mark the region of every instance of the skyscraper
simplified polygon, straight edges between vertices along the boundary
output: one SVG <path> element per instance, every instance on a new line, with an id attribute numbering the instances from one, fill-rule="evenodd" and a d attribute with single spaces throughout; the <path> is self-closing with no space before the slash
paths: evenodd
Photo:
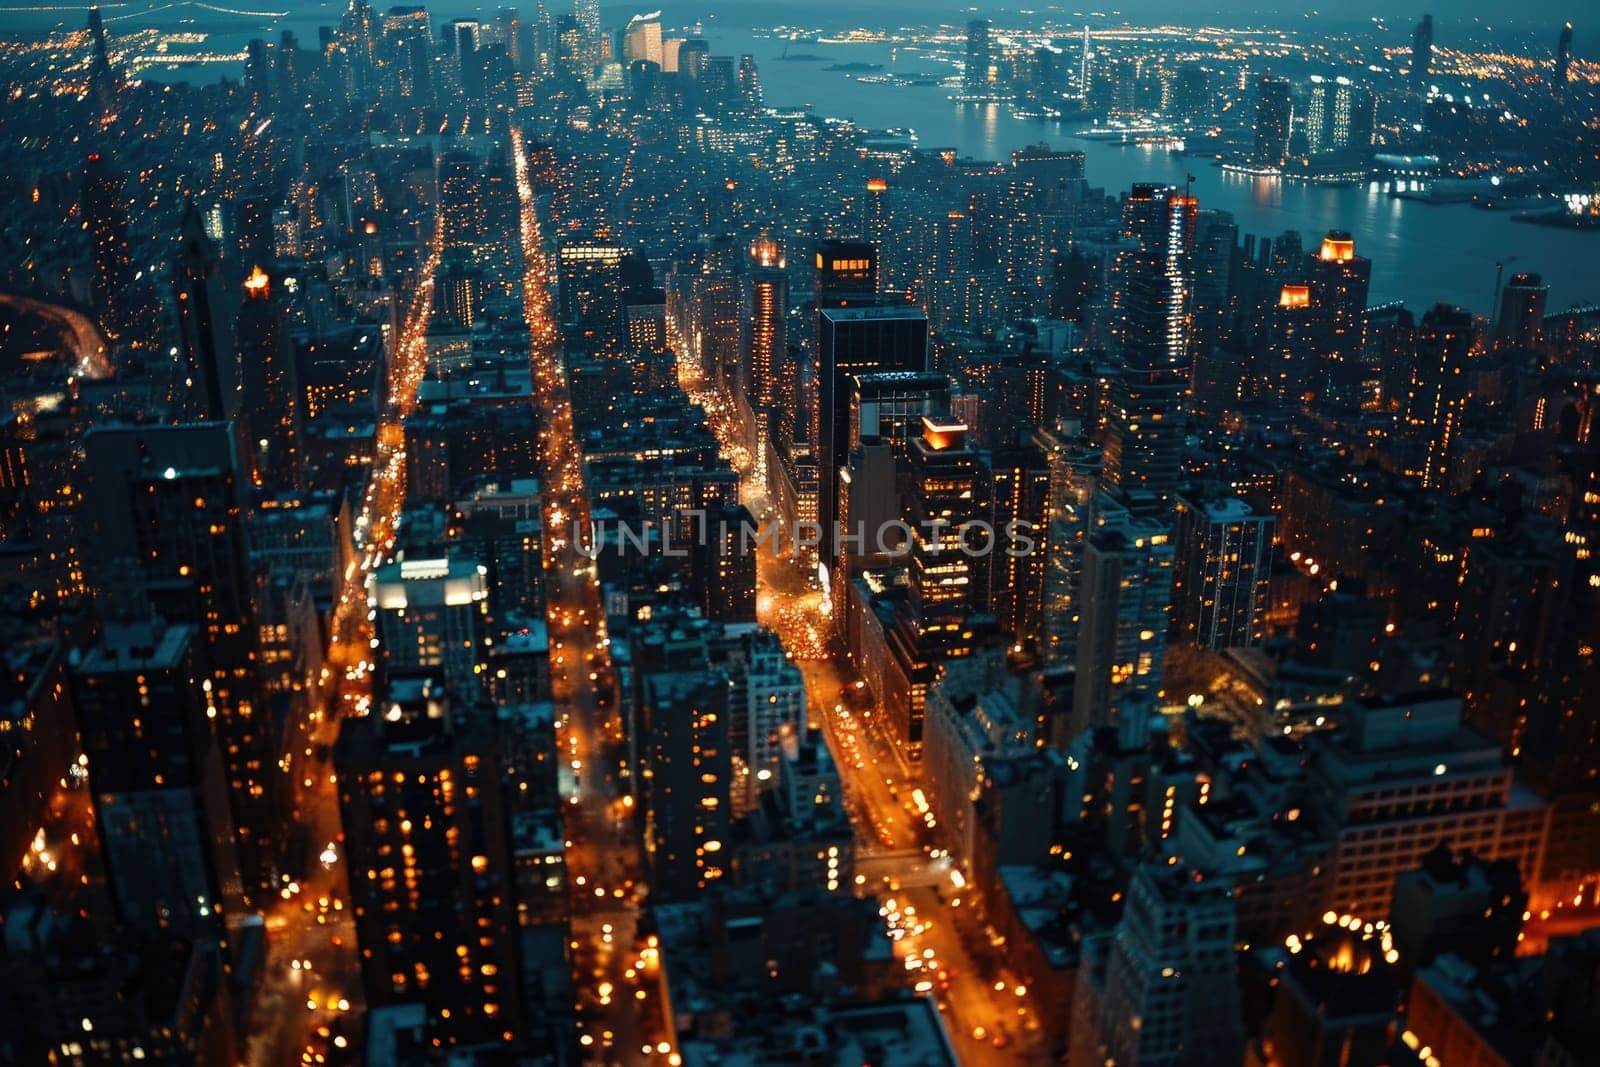
<path id="1" fill-rule="evenodd" d="M 659 68 L 664 63 L 660 11 L 647 14 L 635 14 L 623 30 L 623 53 L 622 60 L 626 65 L 641 60 L 655 64 Z"/>
<path id="2" fill-rule="evenodd" d="M 1324 395 L 1347 404 L 1359 403 L 1368 368 L 1364 353 L 1364 327 L 1372 261 L 1356 254 L 1354 240 L 1348 232 L 1328 231 L 1317 252 L 1305 255 L 1304 274 L 1314 323 L 1316 351 L 1321 365 L 1316 386 Z"/>
<path id="3" fill-rule="evenodd" d="M 1263 74 L 1256 82 L 1255 142 L 1252 163 L 1261 168 L 1277 168 L 1282 166 L 1287 158 L 1292 120 L 1292 104 L 1290 83 L 1285 79 Z"/>
<path id="4" fill-rule="evenodd" d="M 404 674 L 424 670 L 437 672 L 447 684 L 454 703 L 466 707 L 486 682 L 481 676 L 486 656 L 487 568 L 471 559 L 434 559 L 412 558 L 386 564 L 374 571 L 370 594 L 381 650 L 381 665 L 385 673 Z"/>
<path id="5" fill-rule="evenodd" d="M 1035 444 L 1044 453 L 1049 472 L 1045 541 L 1047 555 L 1043 579 L 1039 656 L 1046 663 L 1076 666 L 1080 618 L 1080 587 L 1085 541 L 1090 531 L 1094 499 L 1098 489 L 1103 453 L 1086 437 L 1058 427 L 1055 431 L 1040 430 L 1034 437 Z"/>
<path id="6" fill-rule="evenodd" d="M 350 897 L 354 913 L 368 1008 L 419 1002 L 426 1007 L 425 1037 L 445 1048 L 514 1043 L 523 1032 L 522 975 L 508 845 L 510 837 L 501 791 L 501 765 L 491 717 L 454 712 L 443 678 L 429 672 L 392 677 L 370 715 L 344 720 L 335 752 Z"/>
<path id="7" fill-rule="evenodd" d="M 122 180 L 101 153 L 95 151 L 86 157 L 82 184 L 81 205 L 83 220 L 90 237 L 94 271 L 91 292 L 94 309 L 100 321 L 113 336 L 119 336 L 134 320 L 132 282 L 133 278 L 126 198 Z"/>
<path id="8" fill-rule="evenodd" d="M 1453 446 L 1459 434 L 1470 389 L 1466 366 L 1473 342 L 1473 316 L 1463 309 L 1441 304 L 1425 313 L 1416 334 L 1414 362 L 1405 404 L 1405 423 L 1416 450 L 1410 473 L 1419 477 L 1425 486 L 1443 486 L 1448 484 Z"/>
<path id="9" fill-rule="evenodd" d="M 994 92 L 994 69 L 990 34 L 991 24 L 988 19 L 979 18 L 968 22 L 966 32 L 966 53 L 963 80 L 963 92 L 965 96 L 977 99 L 990 97 Z"/>
<path id="10" fill-rule="evenodd" d="M 1566 22 L 1559 36 L 1552 76 L 1553 90 L 1558 94 L 1564 94 L 1570 75 L 1571 49 L 1573 37 L 1573 27 L 1571 22 Z"/>
<path id="11" fill-rule="evenodd" d="M 109 114 L 114 111 L 117 96 L 124 87 L 124 74 L 121 68 L 113 68 L 110 63 L 105 31 L 100 6 L 90 6 L 88 14 L 88 29 L 92 39 L 93 51 L 90 70 L 90 90 L 100 105 L 103 113 Z M 1570 25 L 1567 36 L 1570 43 Z"/>
<path id="12" fill-rule="evenodd" d="M 688 900 L 725 875 L 728 863 L 722 851 L 729 843 L 732 775 L 728 677 L 720 671 L 687 670 L 646 675 L 641 712 L 641 762 L 644 768 L 645 846 L 652 873 L 652 892 L 663 900 Z"/>
<path id="13" fill-rule="evenodd" d="M 233 429 L 224 422 L 170 426 L 96 426 L 84 439 L 90 575 L 98 592 L 114 601 L 146 603 L 169 622 L 194 624 L 203 646 L 206 674 L 201 684 L 224 760 L 246 894 L 272 884 L 280 833 L 283 776 L 275 755 L 275 727 L 260 688 L 252 577 L 247 553 L 239 463 Z"/>
<path id="14" fill-rule="evenodd" d="M 1543 320 L 1549 290 L 1538 273 L 1517 273 L 1512 276 L 1502 292 L 1494 334 L 1496 347 L 1526 350 L 1537 349 L 1542 339 Z"/>
<path id="15" fill-rule="evenodd" d="M 600 61 L 601 42 L 602 32 L 599 0 L 574 0 L 573 8 L 579 35 L 580 52 L 579 56 L 586 67 L 590 70 Z"/>
<path id="16" fill-rule="evenodd" d="M 819 310 L 818 356 L 821 482 L 819 488 L 818 519 L 823 531 L 822 560 L 831 562 L 837 555 L 836 521 L 837 515 L 838 471 L 847 453 L 849 418 L 849 377 L 859 374 L 886 371 L 925 371 L 927 367 L 927 319 L 922 309 L 907 304 L 876 307 L 824 307 Z"/>
<path id="17" fill-rule="evenodd" d="M 819 309 L 873 297 L 877 293 L 879 281 L 878 261 L 879 249 L 869 241 L 827 240 L 820 245 L 815 254 L 814 302 Z"/>
<path id="18" fill-rule="evenodd" d="M 1276 521 L 1271 512 L 1257 512 L 1243 499 L 1193 500 L 1179 498 L 1175 539 L 1176 563 L 1172 604 L 1179 634 L 1203 648 L 1218 649 L 1254 646 L 1265 636 L 1268 581 L 1271 573 L 1272 549 Z"/>
<path id="19" fill-rule="evenodd" d="M 1313 74 L 1307 100 L 1305 128 L 1308 149 L 1314 155 L 1370 149 L 1374 130 L 1376 99 L 1370 89 L 1355 85 L 1346 77 L 1326 78 Z"/>
<path id="20" fill-rule="evenodd" d="M 1414 30 L 1412 41 L 1410 77 L 1413 85 L 1419 88 L 1423 86 L 1430 73 L 1434 39 L 1433 18 L 1431 14 L 1424 14 Z"/>
<path id="21" fill-rule="evenodd" d="M 173 270 L 173 284 L 181 349 L 189 390 L 188 411 L 201 419 L 214 421 L 230 419 L 237 411 L 239 378 L 227 295 L 221 279 L 221 262 L 214 245 L 204 228 L 200 213 L 193 200 L 187 200 L 183 214 L 180 249 Z"/>
<path id="22" fill-rule="evenodd" d="M 1104 469 L 1107 483 L 1121 492 L 1138 510 L 1163 510 L 1178 487 L 1185 434 L 1184 418 L 1191 373 L 1189 338 L 1191 281 L 1189 259 L 1195 228 L 1197 201 L 1172 187 L 1136 183 L 1126 203 L 1127 228 L 1139 248 L 1123 254 L 1121 299 L 1125 309 L 1121 364 L 1111 384 L 1109 413 L 1104 440 Z"/>
<path id="23" fill-rule="evenodd" d="M 274 492 L 295 488 L 299 482 L 300 469 L 301 399 L 293 345 L 286 312 L 271 277 L 258 265 L 244 281 L 243 296 L 236 326 L 242 385 L 240 415 L 249 476 L 256 487 Z"/>
<path id="24" fill-rule="evenodd" d="M 1183 1064 L 1228 1064 L 1243 1057 L 1244 1039 L 1240 1018 L 1234 942 L 1235 914 L 1232 887 L 1225 879 L 1209 879 L 1182 864 L 1149 862 L 1140 866 L 1128 888 L 1128 902 L 1116 933 L 1106 971 L 1105 990 L 1099 1005 L 1099 1027 L 1107 1059 L 1122 1067 Z"/>
<path id="25" fill-rule="evenodd" d="M 194 627 L 145 620 L 110 624 L 74 666 L 72 689 L 95 808 L 97 829 L 114 898 L 124 923 L 146 932 L 164 929 L 204 941 L 222 938 L 224 912 L 237 903 L 242 888 L 223 766 L 208 717 L 201 650 Z"/>
<path id="26" fill-rule="evenodd" d="M 1101 493 L 1095 503 L 1094 525 L 1085 538 L 1080 581 L 1080 617 L 1073 713 L 1076 734 L 1087 728 L 1115 727 L 1120 750 L 1142 747 L 1161 682 L 1171 605 L 1175 551 L 1166 525 L 1155 518 L 1133 515 L 1109 494 Z"/>
<path id="27" fill-rule="evenodd" d="M 979 628 L 974 619 L 989 612 L 988 579 L 992 556 L 1003 551 L 1002 533 L 985 534 L 976 524 L 990 519 L 987 471 L 968 441 L 968 426 L 947 416 L 924 416 L 921 435 L 911 442 L 906 519 L 912 530 L 909 558 L 909 594 L 900 606 L 888 639 L 896 676 L 883 686 L 886 721 L 892 741 L 912 763 L 921 759 L 927 695 L 945 660 L 971 655 Z"/>
<path id="28" fill-rule="evenodd" d="M 782 248 L 770 238 L 761 238 L 751 245 L 750 293 L 750 320 L 747 368 L 750 406 L 758 415 L 771 412 L 778 402 L 779 366 L 788 359 L 787 340 L 788 285 Z"/>

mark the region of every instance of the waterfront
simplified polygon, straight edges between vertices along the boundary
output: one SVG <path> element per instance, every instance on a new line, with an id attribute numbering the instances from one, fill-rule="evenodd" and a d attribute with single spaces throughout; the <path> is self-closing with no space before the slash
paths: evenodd
<path id="1" fill-rule="evenodd" d="M 1373 260 L 1370 303 L 1403 302 L 1420 311 L 1438 300 L 1461 305 L 1481 314 L 1491 313 L 1498 263 L 1506 272 L 1535 271 L 1550 285 L 1550 310 L 1600 302 L 1600 233 L 1516 223 L 1509 212 L 1490 212 L 1464 204 L 1437 205 L 1394 199 L 1376 185 L 1325 186 L 1224 172 L 1204 158 L 1179 156 L 1157 146 L 1126 146 L 1071 137 L 1079 123 L 1015 117 L 1004 104 L 955 103 L 950 88 L 936 84 L 892 84 L 859 80 L 860 71 L 826 69 L 838 63 L 882 66 L 872 74 L 951 75 L 959 44 L 952 40 L 935 48 L 879 43 L 794 42 L 775 37 L 763 26 L 785 24 L 818 28 L 816 10 L 783 2 L 717 12 L 696 5 L 668 4 L 662 18 L 668 35 L 704 35 L 715 54 L 751 54 L 758 64 L 767 104 L 779 107 L 806 105 L 819 115 L 849 119 L 868 128 L 912 130 L 921 148 L 954 148 L 960 155 L 987 160 L 1005 160 L 1014 149 L 1041 142 L 1086 152 L 1089 184 L 1115 196 L 1139 180 L 1182 184 L 1190 174 L 1202 207 L 1232 212 L 1242 233 L 1274 237 L 1288 229 L 1300 230 L 1308 246 L 1329 228 L 1350 230 L 1360 252 Z M 215 34 L 207 44 L 219 51 L 242 48 L 250 36 L 276 40 L 281 30 L 294 30 L 304 47 L 316 41 L 318 24 L 336 24 L 344 4 L 327 0 L 315 6 L 299 3 L 287 19 L 264 21 L 205 14 L 192 28 Z M 854 24 L 897 30 L 908 21 L 909 9 L 878 4 L 850 10 Z M 149 72 L 151 79 L 205 81 L 240 73 L 230 67 L 208 66 Z M 457 0 L 430 8 L 437 23 L 468 14 L 487 15 L 494 7 Z M 943 19 L 954 35 L 961 12 L 919 8 L 916 17 L 936 25 Z M 119 12 L 106 20 L 114 28 L 132 29 L 150 21 L 136 12 Z M 76 26 L 76 16 L 51 16 L 28 27 Z M 782 59 L 786 50 L 820 59 Z"/>

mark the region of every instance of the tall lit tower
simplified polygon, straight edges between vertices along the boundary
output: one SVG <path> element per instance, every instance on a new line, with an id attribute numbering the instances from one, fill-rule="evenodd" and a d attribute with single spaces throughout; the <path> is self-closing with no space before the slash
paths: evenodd
<path id="1" fill-rule="evenodd" d="M 1121 366 L 1110 388 L 1110 407 L 1104 443 L 1104 471 L 1106 483 L 1120 492 L 1136 512 L 1165 511 L 1178 487 L 1185 435 L 1184 417 L 1191 372 L 1189 348 L 1191 283 L 1189 263 L 1197 215 L 1197 201 L 1174 187 L 1136 183 L 1126 204 L 1128 233 L 1138 242 L 1138 250 L 1125 254 L 1121 297 L 1125 311 Z"/>
<path id="2" fill-rule="evenodd" d="M 1419 87 L 1425 82 L 1430 72 L 1434 38 L 1433 18 L 1431 14 L 1425 14 L 1415 28 L 1413 35 L 1410 76 L 1413 84 Z"/>
<path id="3" fill-rule="evenodd" d="M 1356 402 L 1367 369 L 1363 354 L 1365 315 L 1371 272 L 1371 260 L 1356 254 L 1354 240 L 1348 232 L 1328 231 L 1317 252 L 1307 254 L 1304 267 L 1305 279 L 1308 289 L 1320 369 L 1318 388 L 1343 401 Z"/>
<path id="4" fill-rule="evenodd" d="M 576 23 L 581 39 L 581 56 L 588 68 L 592 69 L 599 61 L 601 45 L 601 27 L 600 6 L 598 0 L 574 0 L 574 11 Z"/>
<path id="5" fill-rule="evenodd" d="M 1564 94 L 1569 77 L 1573 34 L 1572 22 L 1566 22 L 1559 36 L 1552 78 L 1553 89 L 1558 95 Z"/>
<path id="6" fill-rule="evenodd" d="M 86 157 L 81 194 L 82 216 L 91 240 L 94 271 L 92 282 L 92 300 L 99 319 L 114 335 L 120 334 L 132 319 L 132 271 L 126 200 L 123 182 L 100 153 L 95 152 Z"/>
<path id="7" fill-rule="evenodd" d="M 180 250 L 173 269 L 173 284 L 181 347 L 191 400 L 187 406 L 191 414 L 209 422 L 230 419 L 237 410 L 238 373 L 226 293 L 221 278 L 221 261 L 216 248 L 205 230 L 198 208 L 191 199 L 186 204 L 182 220 Z"/>
<path id="8" fill-rule="evenodd" d="M 1473 323 L 1470 312 L 1440 303 L 1424 315 L 1416 337 L 1416 349 L 1404 420 L 1418 447 L 1421 464 L 1410 472 L 1419 476 L 1426 487 L 1443 486 L 1448 480 L 1452 448 L 1460 428 L 1470 389 L 1466 366 L 1472 343 Z"/>
<path id="9" fill-rule="evenodd" d="M 248 474 L 256 486 L 272 492 L 296 486 L 299 470 L 300 403 L 293 342 L 289 335 L 287 313 L 275 292 L 273 279 L 257 265 L 245 279 L 236 328 L 243 387 L 242 406 Z"/>
<path id="10" fill-rule="evenodd" d="M 981 18 L 972 20 L 967 24 L 966 55 L 963 82 L 964 95 L 974 98 L 986 97 L 992 93 L 991 72 L 993 64 L 992 47 L 990 34 L 991 24 L 989 20 Z"/>
<path id="11" fill-rule="evenodd" d="M 1264 75 L 1257 82 L 1254 159 L 1256 166 L 1276 168 L 1282 166 L 1287 156 L 1292 122 L 1292 105 L 1290 83 L 1285 79 Z"/>
<path id="12" fill-rule="evenodd" d="M 110 64 L 104 27 L 100 9 L 98 5 L 90 7 L 88 14 L 88 29 L 91 36 L 93 49 L 90 72 L 90 88 L 105 113 L 110 114 L 114 109 L 116 97 L 124 86 L 124 76 L 121 68 L 113 68 Z M 1570 25 L 1566 36 L 1570 43 Z"/>
<path id="13" fill-rule="evenodd" d="M 782 246 L 764 235 L 751 245 L 751 325 L 748 338 L 750 355 L 748 369 L 752 406 L 772 407 L 777 401 L 777 373 L 780 362 L 786 358 L 787 339 L 786 328 L 788 289 Z"/>

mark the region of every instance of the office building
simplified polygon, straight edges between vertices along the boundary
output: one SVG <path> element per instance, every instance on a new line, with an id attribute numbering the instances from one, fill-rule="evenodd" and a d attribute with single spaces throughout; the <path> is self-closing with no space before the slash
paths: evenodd
<path id="1" fill-rule="evenodd" d="M 238 906 L 242 889 L 224 767 L 208 716 L 198 635 L 194 627 L 152 621 L 112 623 L 72 668 L 72 688 L 108 881 L 122 922 L 147 934 L 162 929 L 203 942 L 224 939 L 226 914 Z"/>
<path id="2" fill-rule="evenodd" d="M 491 718 L 453 710 L 447 686 L 437 673 L 392 675 L 369 715 L 344 720 L 335 752 L 347 876 L 368 1010 L 413 1003 L 425 1007 L 424 1039 L 438 1048 L 499 1046 L 517 1043 L 524 1030 L 521 961 L 499 756 Z"/>
<path id="3" fill-rule="evenodd" d="M 877 294 L 879 283 L 879 248 L 867 241 L 827 240 L 817 247 L 814 260 L 815 276 L 813 286 L 814 303 L 820 309 L 838 306 L 847 302 L 868 301 Z"/>
<path id="4" fill-rule="evenodd" d="M 1123 254 L 1120 300 L 1125 308 L 1121 364 L 1111 383 L 1109 413 L 1103 442 L 1105 481 L 1143 512 L 1165 511 L 1178 487 L 1184 440 L 1184 416 L 1191 375 L 1189 338 L 1191 281 L 1189 258 L 1193 241 L 1198 202 L 1172 187 L 1136 184 L 1125 205 L 1126 229 L 1138 243 L 1137 250 Z"/>
<path id="5" fill-rule="evenodd" d="M 377 614 L 376 623 L 383 673 L 399 675 L 430 669 L 442 675 L 457 706 L 468 707 L 485 684 L 488 590 L 487 567 L 470 558 L 402 559 L 374 570 L 369 593 L 369 603 Z"/>
<path id="6" fill-rule="evenodd" d="M 1449 485 L 1454 452 L 1471 387 L 1467 366 L 1474 341 L 1474 323 L 1470 312 L 1441 303 L 1424 314 L 1415 337 L 1415 354 L 1404 406 L 1404 426 L 1413 443 L 1412 461 L 1406 469 L 1426 486 L 1439 487 Z"/>
<path id="7" fill-rule="evenodd" d="M 246 463 L 254 487 L 271 493 L 296 488 L 300 483 L 302 406 L 293 340 L 289 336 L 288 314 L 280 296 L 273 291 L 280 286 L 258 265 L 243 281 L 243 296 L 235 328 L 241 372 L 240 433 L 246 449 Z"/>
<path id="8" fill-rule="evenodd" d="M 172 275 L 180 348 L 189 393 L 188 410 L 197 417 L 217 422 L 237 415 L 241 382 L 232 329 L 231 303 L 222 280 L 222 264 L 215 246 L 205 230 L 198 206 L 191 198 L 185 202 L 181 226 L 179 253 L 174 263 Z"/>
<path id="9" fill-rule="evenodd" d="M 1265 169 L 1280 169 L 1287 159 L 1292 122 L 1292 100 L 1290 83 L 1285 79 L 1263 74 L 1256 82 L 1253 165 Z"/>
<path id="10" fill-rule="evenodd" d="M 1134 515 L 1104 491 L 1095 502 L 1094 523 L 1084 540 L 1079 601 L 1079 630 L 1073 705 L 1074 735 L 1090 728 L 1116 727 L 1121 749 L 1140 748 L 1160 689 L 1170 620 L 1175 552 L 1167 526 L 1159 520 Z"/>
<path id="11" fill-rule="evenodd" d="M 1511 766 L 1500 744 L 1462 722 L 1461 698 L 1440 690 L 1387 697 L 1344 701 L 1339 730 L 1309 736 L 1309 811 L 1321 833 L 1335 844 L 1323 867 L 1325 907 L 1367 918 L 1388 915 L 1397 876 L 1418 866 L 1429 851 L 1442 844 L 1491 860 L 1513 861 L 1530 882 L 1540 869 L 1550 818 L 1550 807 L 1514 782 Z"/>
<path id="12" fill-rule="evenodd" d="M 838 472 L 848 454 L 850 377 L 861 374 L 890 371 L 927 371 L 927 318 L 921 309 L 903 304 L 877 307 L 840 306 L 820 308 L 818 315 L 818 385 L 820 436 L 819 460 L 821 469 L 817 517 L 824 535 L 820 558 L 825 561 L 837 558 Z"/>
<path id="13" fill-rule="evenodd" d="M 994 94 L 997 73 L 992 52 L 991 25 L 988 19 L 981 18 L 968 21 L 966 29 L 966 48 L 963 78 L 963 96 L 973 99 L 988 99 Z"/>
<path id="14" fill-rule="evenodd" d="M 1127 903 L 1110 948 L 1103 995 L 1099 998 L 1098 1029 L 1106 1057 L 1122 1067 L 1191 1064 L 1229 1064 L 1242 1061 L 1244 1045 L 1236 975 L 1233 888 L 1224 880 L 1210 879 L 1180 863 L 1150 862 L 1139 866 L 1127 891 Z"/>
<path id="15" fill-rule="evenodd" d="M 1515 273 L 1502 290 L 1494 332 L 1495 347 L 1528 351 L 1539 349 L 1542 339 L 1542 333 L 1549 288 L 1538 273 Z"/>
<path id="16" fill-rule="evenodd" d="M 239 465 L 232 428 L 223 422 L 172 426 L 98 426 L 84 438 L 90 578 L 109 616 L 134 616 L 151 609 L 170 622 L 194 624 L 203 648 L 206 676 L 201 680 L 228 777 L 229 794 L 247 896 L 273 883 L 281 832 L 282 774 L 275 755 L 275 729 L 260 689 L 253 581 L 247 552 Z"/>
<path id="17" fill-rule="evenodd" d="M 651 874 L 652 895 L 659 900 L 690 900 L 726 875 L 728 859 L 722 853 L 729 840 L 732 799 L 732 762 L 728 676 L 720 671 L 686 670 L 647 674 L 642 678 L 640 749 L 643 783 L 645 853 Z"/>
<path id="18" fill-rule="evenodd" d="M 1265 637 L 1268 582 L 1270 578 L 1276 520 L 1272 512 L 1258 512 L 1241 498 L 1213 500 L 1178 498 L 1175 539 L 1176 561 L 1173 585 L 1174 620 L 1179 636 L 1203 648 L 1216 650 L 1256 645 Z"/>

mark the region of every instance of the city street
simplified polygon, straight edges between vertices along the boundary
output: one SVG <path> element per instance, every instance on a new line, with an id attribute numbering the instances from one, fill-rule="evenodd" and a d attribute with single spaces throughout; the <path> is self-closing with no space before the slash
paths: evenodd
<path id="1" fill-rule="evenodd" d="M 764 540 L 758 550 L 758 617 L 778 633 L 800 669 L 808 688 L 810 724 L 821 727 L 841 774 L 846 805 L 856 836 L 858 886 L 878 898 L 912 988 L 934 997 L 964 1063 L 1034 1065 L 1050 1062 L 1039 1041 L 1035 998 L 1003 971 L 1000 948 L 990 943 L 963 896 L 948 858 L 938 846 L 938 833 L 916 801 L 919 783 L 878 728 L 876 703 L 846 697 L 860 683 L 836 645 L 825 597 L 807 571 L 789 552 L 774 556 Z M 748 456 L 730 423 L 732 406 L 687 376 L 683 384 L 703 407 L 728 460 L 742 473 L 744 503 L 764 523 L 771 517 L 763 487 L 752 483 Z"/>
<path id="2" fill-rule="evenodd" d="M 529 175 L 522 130 L 513 126 L 511 134 L 519 202 L 524 272 L 524 312 L 529 325 L 536 412 L 540 418 L 540 470 L 546 508 L 544 559 L 549 628 L 552 644 L 552 688 L 558 711 L 558 747 L 568 769 L 565 817 L 576 1011 L 587 1062 L 601 1065 L 676 1061 L 664 1015 L 659 947 L 640 938 L 637 900 L 641 854 L 630 798 L 620 792 L 621 768 L 614 755 L 621 728 L 614 712 L 600 706 L 599 684 L 610 685 L 609 644 L 592 566 L 570 539 L 572 531 L 589 529 L 589 507 L 581 454 L 574 435 L 565 368 L 550 299 L 551 273 Z"/>
<path id="3" fill-rule="evenodd" d="M 247 1048 L 251 1067 L 273 1067 L 303 1063 L 303 1056 L 323 1054 L 326 1044 L 354 1040 L 360 1033 L 341 1017 L 360 1009 L 362 997 L 354 924 L 345 904 L 348 891 L 339 842 L 342 838 L 336 781 L 330 755 L 343 716 L 366 714 L 371 700 L 373 626 L 367 602 L 366 579 L 390 552 L 405 496 L 404 420 L 414 409 L 418 387 L 427 369 L 426 333 L 432 312 L 439 243 L 436 234 L 431 253 L 421 265 L 390 363 L 384 419 L 377 430 L 377 451 L 355 527 L 357 557 L 343 574 L 334 611 L 326 665 L 306 698 L 307 716 L 290 726 L 285 763 L 293 824 L 306 848 L 295 877 L 286 873 L 278 898 L 266 902 L 266 948 L 256 1024 Z"/>

